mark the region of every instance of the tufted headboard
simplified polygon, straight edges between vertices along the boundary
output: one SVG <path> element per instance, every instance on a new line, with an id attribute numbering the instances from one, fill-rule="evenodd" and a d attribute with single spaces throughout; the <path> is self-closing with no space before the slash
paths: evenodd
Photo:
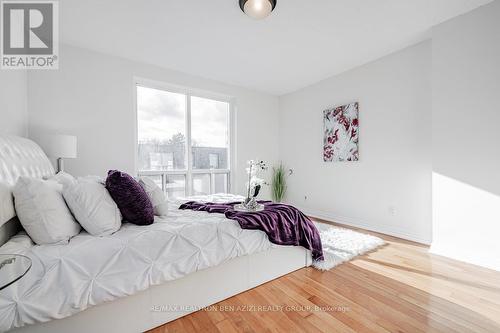
<path id="1" fill-rule="evenodd" d="M 17 231 L 19 223 L 15 217 L 15 212 L 13 199 L 11 189 L 20 176 L 25 176 L 41 178 L 53 175 L 54 171 L 52 164 L 39 146 L 34 142 L 25 138 L 14 136 L 4 136 L 0 135 L 0 246 Z"/>

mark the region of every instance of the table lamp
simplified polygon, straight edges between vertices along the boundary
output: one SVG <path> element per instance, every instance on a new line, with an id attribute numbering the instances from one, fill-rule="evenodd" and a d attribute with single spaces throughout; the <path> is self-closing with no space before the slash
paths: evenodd
<path id="1" fill-rule="evenodd" d="M 47 137 L 46 146 L 46 154 L 57 159 L 57 166 L 58 172 L 64 171 L 64 158 L 77 158 L 77 137 L 69 135 L 51 135 Z"/>

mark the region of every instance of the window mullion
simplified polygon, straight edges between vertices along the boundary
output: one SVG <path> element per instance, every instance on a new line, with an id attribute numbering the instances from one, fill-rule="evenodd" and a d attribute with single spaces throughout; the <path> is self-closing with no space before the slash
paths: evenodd
<path id="1" fill-rule="evenodd" d="M 210 188 L 209 190 L 210 194 L 215 194 L 215 174 L 212 169 L 210 172 Z"/>
<path id="2" fill-rule="evenodd" d="M 192 143 L 191 134 L 191 96 L 188 92 L 186 95 L 186 133 L 187 155 L 187 166 L 186 183 L 185 181 L 186 187 L 186 193 L 188 196 L 192 195 L 192 187 L 193 183 L 192 174 L 192 148 L 191 141 Z"/>

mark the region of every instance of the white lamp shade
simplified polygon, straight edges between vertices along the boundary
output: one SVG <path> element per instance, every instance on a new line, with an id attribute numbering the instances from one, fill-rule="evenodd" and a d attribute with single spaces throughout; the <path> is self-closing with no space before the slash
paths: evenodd
<path id="1" fill-rule="evenodd" d="M 48 156 L 58 158 L 77 158 L 77 137 L 69 135 L 51 135 L 46 137 L 45 144 L 45 151 Z"/>

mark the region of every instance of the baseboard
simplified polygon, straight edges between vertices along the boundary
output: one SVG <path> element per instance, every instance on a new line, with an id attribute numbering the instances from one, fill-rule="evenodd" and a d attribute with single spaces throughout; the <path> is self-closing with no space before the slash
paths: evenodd
<path id="1" fill-rule="evenodd" d="M 372 223 L 360 220 L 338 215 L 333 213 L 329 213 L 316 211 L 299 207 L 299 209 L 307 215 L 312 217 L 334 222 L 348 226 L 359 228 L 392 236 L 415 242 L 427 245 L 431 245 L 431 239 L 417 235 L 409 233 L 403 230 L 398 229 L 385 226 L 380 226 L 374 227 Z"/>

